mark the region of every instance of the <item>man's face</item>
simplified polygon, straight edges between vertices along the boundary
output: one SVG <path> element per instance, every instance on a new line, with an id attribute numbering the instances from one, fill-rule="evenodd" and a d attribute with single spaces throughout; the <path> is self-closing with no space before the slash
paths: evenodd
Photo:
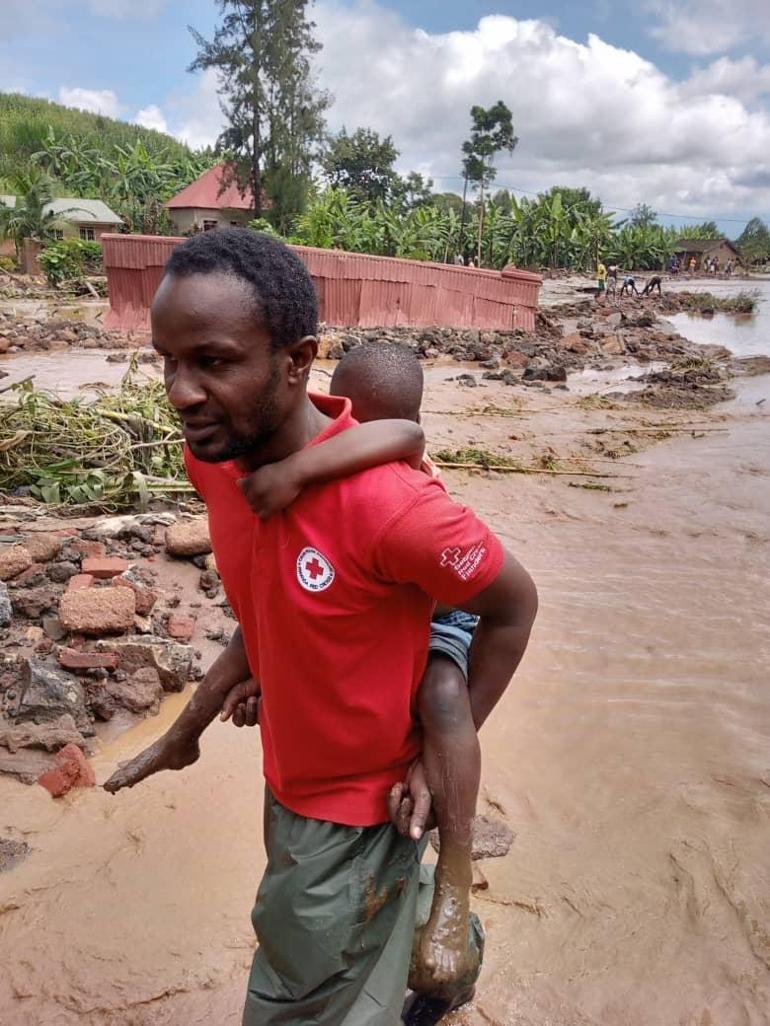
<path id="1" fill-rule="evenodd" d="M 206 462 L 220 462 L 255 453 L 268 442 L 289 413 L 292 396 L 282 371 L 284 364 L 273 351 L 268 330 L 255 319 L 254 297 L 247 284 L 228 274 L 212 273 L 177 277 L 167 274 L 156 293 L 151 314 L 153 347 L 164 357 L 164 381 L 170 402 L 180 414 L 185 438 L 194 456 Z"/>

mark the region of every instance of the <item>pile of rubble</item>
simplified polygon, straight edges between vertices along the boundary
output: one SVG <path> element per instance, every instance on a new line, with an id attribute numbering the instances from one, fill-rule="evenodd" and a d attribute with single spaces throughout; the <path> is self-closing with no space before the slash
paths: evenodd
<path id="1" fill-rule="evenodd" d="M 0 547 L 0 770 L 29 783 L 38 780 L 56 796 L 78 784 L 94 783 L 85 755 L 92 751 L 98 722 L 120 717 L 130 726 L 131 717 L 157 714 L 163 693 L 182 690 L 189 681 L 201 679 L 200 653 L 190 645 L 198 628 L 195 612 L 205 599 L 228 611 L 214 563 L 205 518 L 176 519 L 168 513 L 102 519 L 85 528 L 67 528 L 50 531 L 4 527 Z M 201 601 L 187 603 L 187 611 L 181 611 L 179 587 L 163 591 L 157 586 L 159 561 L 192 559 L 199 569 L 198 587 Z"/>
<path id="2" fill-rule="evenodd" d="M 135 341 L 121 332 L 108 330 L 97 324 L 80 322 L 69 319 L 50 318 L 44 313 L 26 319 L 0 310 L 0 354 L 18 352 L 66 350 L 70 348 L 109 349 L 126 349 L 145 339 Z"/>

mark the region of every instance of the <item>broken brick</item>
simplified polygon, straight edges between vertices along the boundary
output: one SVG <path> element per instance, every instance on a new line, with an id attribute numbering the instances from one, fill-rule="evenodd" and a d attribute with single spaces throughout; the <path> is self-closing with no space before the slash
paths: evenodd
<path id="1" fill-rule="evenodd" d="M 68 744 L 55 755 L 57 766 L 39 777 L 38 783 L 49 791 L 54 798 L 62 797 L 75 787 L 85 788 L 95 786 L 96 781 L 94 772 L 80 748 L 73 744 Z"/>
<path id="2" fill-rule="evenodd" d="M 176 614 L 171 614 L 166 625 L 166 629 L 169 636 L 177 640 L 184 641 L 189 641 L 195 632 L 196 620 L 192 617 Z"/>
<path id="3" fill-rule="evenodd" d="M 91 587 L 94 582 L 94 577 L 89 574 L 77 574 L 69 578 L 67 586 L 67 592 L 83 590 Z"/>
<path id="4" fill-rule="evenodd" d="M 63 668 L 76 671 L 100 668 L 110 670 L 116 669 L 118 664 L 118 655 L 114 652 L 102 652 L 80 651 L 69 648 L 62 648 L 59 652 L 58 657 L 59 663 Z"/>
<path id="5" fill-rule="evenodd" d="M 120 557 L 105 557 L 89 557 L 83 560 L 81 568 L 83 574 L 89 574 L 98 579 L 108 579 L 113 578 L 123 573 L 129 569 L 130 565 L 128 561 Z"/>

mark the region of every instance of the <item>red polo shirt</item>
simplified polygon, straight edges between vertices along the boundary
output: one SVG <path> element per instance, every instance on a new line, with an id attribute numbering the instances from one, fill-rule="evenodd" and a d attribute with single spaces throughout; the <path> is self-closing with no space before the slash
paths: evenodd
<path id="1" fill-rule="evenodd" d="M 415 693 L 426 665 L 433 600 L 454 606 L 470 599 L 491 583 L 501 570 L 503 554 L 499 541 L 471 511 L 451 500 L 439 482 L 398 462 L 384 465 L 347 478 L 308 489 L 285 511 L 263 524 L 251 511 L 235 482 L 244 475 L 235 463 L 205 464 L 185 451 L 188 476 L 207 504 L 213 547 L 226 594 L 240 624 L 251 668 L 262 687 L 261 727 L 265 777 L 277 800 L 297 814 L 356 827 L 387 821 L 386 793 L 400 779 L 421 747 L 413 713 Z M 313 403 L 334 422 L 309 444 L 314 445 L 355 425 L 347 399 L 312 395 Z"/>

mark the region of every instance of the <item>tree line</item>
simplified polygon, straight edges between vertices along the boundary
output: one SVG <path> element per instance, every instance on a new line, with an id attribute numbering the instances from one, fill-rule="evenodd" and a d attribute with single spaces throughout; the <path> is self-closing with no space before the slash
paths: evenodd
<path id="1" fill-rule="evenodd" d="M 535 197 L 518 199 L 505 189 L 493 192 L 498 154 L 514 152 L 517 143 L 511 110 L 502 99 L 489 108 L 471 106 L 469 136 L 459 149 L 463 194 L 434 192 L 433 182 L 415 171 L 403 177 L 394 168 L 400 155 L 392 138 L 363 127 L 328 135 L 325 115 L 334 98 L 317 87 L 312 63 L 320 48 L 309 12 L 312 0 L 217 0 L 221 21 L 210 39 L 190 27 L 198 51 L 188 71 L 215 70 L 225 125 L 215 148 L 197 154 L 161 133 L 23 97 L 0 97 L 0 186 L 23 196 L 16 220 L 27 232 L 46 195 L 60 193 L 103 199 L 123 217 L 127 230 L 163 234 L 171 229 L 162 203 L 219 160 L 226 162 L 226 186 L 233 179 L 252 200 L 256 225 L 296 242 L 421 259 L 456 261 L 460 257 L 494 268 L 511 262 L 523 267 L 589 270 L 599 258 L 642 269 L 664 267 L 680 235 L 718 237 L 716 226 L 708 223 L 681 231 L 661 225 L 652 209 L 642 204 L 620 221 L 586 190 L 556 187 Z M 770 234 L 762 222 L 754 218 L 739 241 L 752 261 L 770 260 Z"/>

